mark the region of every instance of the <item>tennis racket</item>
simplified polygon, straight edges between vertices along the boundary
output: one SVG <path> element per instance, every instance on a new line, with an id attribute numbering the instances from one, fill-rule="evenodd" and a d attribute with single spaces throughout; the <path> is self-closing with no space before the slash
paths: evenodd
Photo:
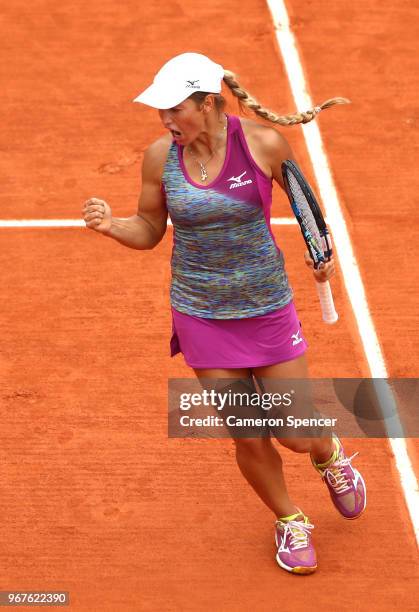
<path id="1" fill-rule="evenodd" d="M 285 189 L 293 211 L 298 222 L 309 253 L 316 269 L 330 259 L 332 255 L 332 248 L 331 239 L 320 208 L 310 187 L 303 176 L 297 164 L 290 160 L 285 160 L 281 165 Z M 323 320 L 327 323 L 332 324 L 338 320 L 338 315 L 335 309 L 330 284 L 326 282 L 316 282 L 316 285 L 321 307 Z"/>

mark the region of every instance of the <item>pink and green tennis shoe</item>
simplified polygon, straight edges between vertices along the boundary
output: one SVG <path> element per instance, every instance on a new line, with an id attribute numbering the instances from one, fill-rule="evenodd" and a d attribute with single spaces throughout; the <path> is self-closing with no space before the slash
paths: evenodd
<path id="1" fill-rule="evenodd" d="M 312 573 L 316 570 L 317 566 L 316 554 L 311 539 L 310 531 L 315 527 L 309 523 L 308 518 L 299 510 L 296 514 L 280 518 L 276 521 L 275 528 L 275 539 L 277 550 L 276 560 L 280 566 L 287 571 L 298 574 L 308 574 Z"/>
<path id="2" fill-rule="evenodd" d="M 312 464 L 322 477 L 329 491 L 333 503 L 342 516 L 347 519 L 354 519 L 360 516 L 365 509 L 366 505 L 366 488 L 364 480 L 358 470 L 351 465 L 351 461 L 358 453 L 346 458 L 342 444 L 337 436 L 333 435 L 333 441 L 335 449 L 331 458 L 326 463 L 318 464 L 311 458 Z"/>

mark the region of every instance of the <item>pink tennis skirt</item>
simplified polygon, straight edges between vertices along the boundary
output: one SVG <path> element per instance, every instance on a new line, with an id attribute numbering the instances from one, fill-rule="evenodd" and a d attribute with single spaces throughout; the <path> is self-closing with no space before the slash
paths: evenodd
<path id="1" fill-rule="evenodd" d="M 170 353 L 172 357 L 182 351 L 186 362 L 191 368 L 249 368 L 275 364 L 294 359 L 305 353 L 308 345 L 302 334 L 302 329 L 293 301 L 285 306 L 269 313 L 255 317 L 236 319 L 211 319 L 198 317 L 180 312 L 172 307 L 172 335 L 170 343 Z"/>

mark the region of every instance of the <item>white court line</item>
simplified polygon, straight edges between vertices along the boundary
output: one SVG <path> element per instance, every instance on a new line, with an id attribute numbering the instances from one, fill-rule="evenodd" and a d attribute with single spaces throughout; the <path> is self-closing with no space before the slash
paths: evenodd
<path id="1" fill-rule="evenodd" d="M 369 309 L 365 291 L 334 183 L 318 126 L 314 120 L 308 124 L 301 126 L 311 160 L 316 180 L 332 232 L 346 289 L 357 323 L 361 339 L 372 377 L 377 378 L 388 378 L 388 372 Z M 266 0 L 273 19 L 276 36 L 295 102 L 299 110 L 306 110 L 314 106 L 309 94 L 294 36 L 291 30 L 287 10 L 283 0 Z M 419 496 L 418 483 L 408 453 L 405 440 L 401 438 L 390 438 L 389 442 L 394 454 L 402 488 L 414 530 L 417 544 L 419 545 Z"/>
<path id="2" fill-rule="evenodd" d="M 19 220 L 0 220 L 0 227 L 5 228 L 10 228 L 27 227 L 25 228 L 40 227 L 86 227 L 85 222 L 81 219 L 21 219 Z"/>
<path id="3" fill-rule="evenodd" d="M 28 228 L 39 227 L 86 227 L 83 219 L 49 219 L 47 220 L 43 219 L 35 220 L 27 219 L 29 220 L 22 219 L 20 220 L 0 220 L 0 228 L 11 228 L 24 227 Z M 280 217 L 271 218 L 271 225 L 296 225 L 297 223 L 296 218 Z M 171 220 L 168 218 L 168 226 L 172 225 Z"/>

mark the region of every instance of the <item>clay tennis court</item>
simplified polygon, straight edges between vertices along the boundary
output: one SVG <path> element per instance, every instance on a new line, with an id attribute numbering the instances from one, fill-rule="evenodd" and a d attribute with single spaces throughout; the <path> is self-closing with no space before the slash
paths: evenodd
<path id="1" fill-rule="evenodd" d="M 419 595 L 419 576 L 416 541 L 390 442 L 385 439 L 345 440 L 348 455 L 359 450 L 355 465 L 363 473 L 368 489 L 368 509 L 358 521 L 344 521 L 332 507 L 327 491 L 305 457 L 281 448 L 289 490 L 313 522 L 319 569 L 310 578 L 287 574 L 276 565 L 272 516 L 238 472 L 232 440 L 167 439 L 167 379 L 194 376 L 181 357 L 169 358 L 171 325 L 169 295 L 172 226 L 154 251 L 134 251 L 82 227 L 8 227 L 0 226 L 3 280 L 0 359 L 2 376 L 1 501 L 2 534 L 0 591 L 69 591 L 72 611 L 240 610 L 415 610 Z M 130 101 L 150 83 L 157 69 L 170 57 L 188 50 L 202 52 L 238 74 L 244 86 L 268 107 L 284 114 L 296 110 L 267 3 L 261 0 L 196 3 L 189 0 L 160 2 L 64 1 L 14 1 L 3 8 L 2 98 L 0 219 L 5 220 L 80 219 L 82 202 L 93 196 L 107 200 L 115 217 L 136 214 L 143 150 L 163 132 L 156 111 Z M 415 2 L 347 2 L 287 0 L 286 5 L 313 101 L 318 104 L 334 96 L 348 97 L 353 104 L 327 110 L 317 118 L 389 377 L 418 376 L 417 288 L 418 284 L 416 208 L 418 150 L 417 69 L 418 8 Z M 276 240 L 283 250 L 297 308 L 310 346 L 308 353 L 311 377 L 369 377 L 371 373 L 340 268 L 332 283 L 339 320 L 336 326 L 322 325 L 314 284 L 303 262 L 303 244 L 296 225 L 272 225 Z M 316 185 L 301 127 L 281 128 L 311 184 Z M 275 188 L 272 217 L 290 217 L 286 195 Z M 419 443 L 408 440 L 409 457 L 419 476 Z M 228 111 L 237 115 L 237 103 L 231 100 Z"/>

